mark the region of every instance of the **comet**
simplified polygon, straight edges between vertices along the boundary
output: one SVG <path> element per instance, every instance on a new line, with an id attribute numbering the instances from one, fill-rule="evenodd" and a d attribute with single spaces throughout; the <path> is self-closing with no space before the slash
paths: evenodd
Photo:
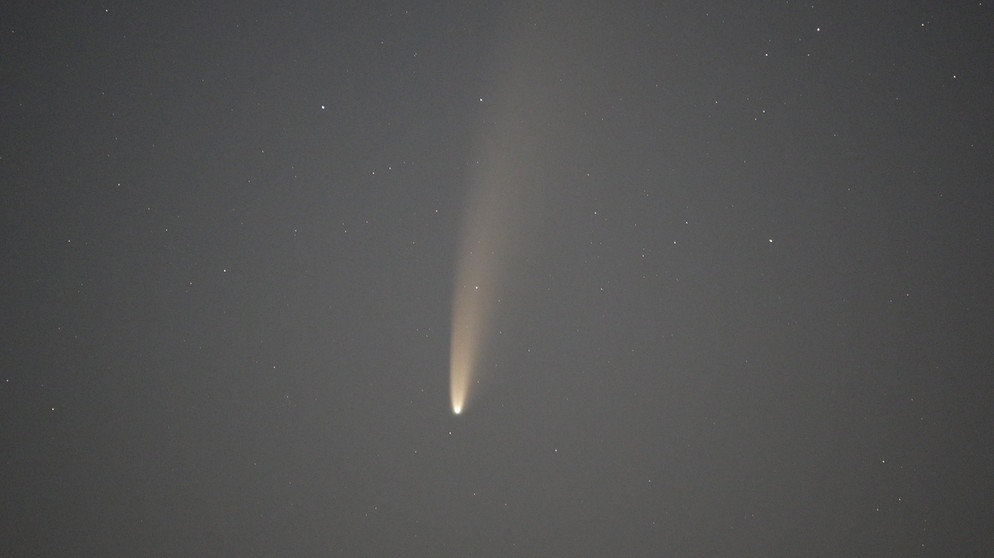
<path id="1" fill-rule="evenodd" d="M 456 270 L 452 308 L 452 334 L 450 352 L 450 394 L 452 411 L 456 415 L 461 415 L 472 395 L 471 390 L 480 382 L 480 363 L 484 346 L 483 341 L 491 336 L 496 303 L 506 261 L 509 234 L 506 223 L 514 197 L 512 188 L 502 187 L 508 178 L 503 173 L 490 171 L 476 177 L 475 188 L 470 192 Z"/>
<path id="2" fill-rule="evenodd" d="M 470 387 L 478 383 L 482 339 L 488 335 L 488 325 L 492 311 L 491 307 L 494 296 L 489 283 L 485 281 L 484 270 L 493 262 L 475 251 L 467 252 L 457 271 L 457 281 L 453 299 L 452 334 L 450 357 L 450 395 L 453 414 L 462 414 L 470 394 Z"/>
<path id="3" fill-rule="evenodd" d="M 480 308 L 471 300 L 467 300 L 457 290 L 453 313 L 453 328 L 450 359 L 450 394 L 452 410 L 455 415 L 461 414 L 465 405 L 472 380 L 474 368 L 478 357 Z"/>
<path id="4" fill-rule="evenodd" d="M 562 113 L 558 97 L 551 106 L 542 88 L 534 84 L 552 73 L 535 54 L 558 44 L 554 35 L 531 36 L 532 27 L 513 24 L 529 14 L 513 12 L 508 14 L 507 38 L 494 49 L 498 54 L 492 81 L 485 89 L 495 91 L 491 97 L 478 99 L 483 124 L 474 149 L 473 164 L 468 167 L 466 204 L 463 210 L 453 286 L 450 358 L 450 395 L 452 413 L 460 416 L 471 402 L 486 370 L 488 342 L 494 338 L 494 327 L 502 300 L 510 295 L 514 281 L 515 260 L 531 249 L 520 241 L 528 236 L 532 217 L 542 205 L 536 195 L 549 175 L 551 146 L 561 144 L 562 133 L 549 134 L 560 124 L 548 115 Z"/>

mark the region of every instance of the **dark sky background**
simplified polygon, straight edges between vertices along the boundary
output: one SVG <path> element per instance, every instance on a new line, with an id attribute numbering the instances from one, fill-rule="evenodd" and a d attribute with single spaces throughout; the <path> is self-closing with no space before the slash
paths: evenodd
<path id="1" fill-rule="evenodd" d="M 291 3 L 5 3 L 0 12 L 0 240 L 0 555 L 13 556 L 994 556 L 994 8 L 985 2 L 567 2 L 496 8 L 501 2 L 402 3 L 300 1 Z M 451 305 L 465 205 L 478 164 L 501 168 L 523 194 L 506 226 L 509 251 L 493 333 L 485 341 L 484 378 L 462 416 L 452 416 L 448 388 Z"/>

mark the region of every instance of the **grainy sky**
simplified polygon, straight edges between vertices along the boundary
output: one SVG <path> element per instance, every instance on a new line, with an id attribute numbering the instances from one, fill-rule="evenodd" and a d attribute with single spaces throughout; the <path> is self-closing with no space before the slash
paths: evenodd
<path id="1" fill-rule="evenodd" d="M 536 2 L 379 3 L 302 1 L 290 3 L 7 3 L 0 10 L 0 483 L 0 554 L 7 556 L 989 556 L 994 554 L 994 9 L 983 2 Z M 478 383 L 462 416 L 451 414 L 448 383 L 453 295 L 480 191 L 502 207 L 487 239 L 497 246 Z"/>

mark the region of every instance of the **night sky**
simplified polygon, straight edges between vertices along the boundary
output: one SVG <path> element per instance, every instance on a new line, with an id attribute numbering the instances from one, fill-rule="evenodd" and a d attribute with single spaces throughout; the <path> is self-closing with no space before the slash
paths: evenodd
<path id="1" fill-rule="evenodd" d="M 984 2 L 533 2 L 301 2 L 288 3 L 6 2 L 0 13 L 0 556 L 757 556 L 993 556 L 994 536 L 994 7 Z M 478 215 L 469 209 L 480 196 L 491 213 L 482 252 L 494 256 L 484 282 L 489 309 L 470 400 L 455 416 L 448 395 L 454 295 Z"/>

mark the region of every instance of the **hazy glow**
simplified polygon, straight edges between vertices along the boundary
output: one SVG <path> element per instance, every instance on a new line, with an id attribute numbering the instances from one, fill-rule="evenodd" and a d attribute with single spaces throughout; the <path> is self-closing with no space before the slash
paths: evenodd
<path id="1" fill-rule="evenodd" d="M 539 181 L 536 171 L 548 167 L 551 138 L 544 137 L 543 131 L 552 129 L 546 115 L 561 112 L 557 99 L 549 111 L 541 102 L 544 96 L 536 95 L 535 80 L 549 74 L 543 68 L 532 65 L 535 51 L 545 52 L 529 40 L 518 41 L 517 31 L 509 32 L 507 41 L 498 51 L 505 51 L 497 60 L 492 84 L 484 88 L 494 91 L 494 96 L 479 99 L 486 123 L 481 129 L 475 151 L 474 163 L 469 169 L 467 198 L 463 218 L 453 295 L 450 367 L 450 393 L 452 409 L 457 416 L 463 412 L 480 384 L 481 372 L 494 368 L 481 365 L 494 334 L 493 329 L 501 297 L 510 294 L 509 267 L 520 254 L 520 239 L 526 238 L 528 218 L 537 208 L 531 195 Z M 509 14 L 509 21 L 515 20 L 528 14 Z M 511 26 L 519 30 L 525 27 Z"/>
<path id="2" fill-rule="evenodd" d="M 467 396 L 469 379 L 471 375 L 471 364 L 475 350 L 475 341 L 472 335 L 462 329 L 458 329 L 453 332 L 450 360 L 450 395 L 453 412 L 457 415 L 461 413 Z M 454 317 L 454 323 L 458 322 L 458 311 Z"/>
<path id="3" fill-rule="evenodd" d="M 453 412 L 458 415 L 462 412 L 468 392 L 468 385 L 471 374 L 471 366 L 476 342 L 473 335 L 466 331 L 465 326 L 458 327 L 453 331 L 450 359 L 450 395 Z M 458 310 L 453 315 L 453 323 L 457 325 L 460 320 Z"/>
<path id="4" fill-rule="evenodd" d="M 481 339 L 486 335 L 485 327 L 490 311 L 488 300 L 493 296 L 485 286 L 481 289 L 481 271 L 482 261 L 471 254 L 467 254 L 457 272 L 457 284 L 453 301 L 452 334 L 450 360 L 450 394 L 452 407 L 454 414 L 461 414 L 469 396 L 469 388 L 474 383 L 480 354 Z"/>
<path id="5" fill-rule="evenodd" d="M 497 298 L 495 290 L 502 266 L 500 260 L 508 235 L 502 228 L 501 221 L 505 219 L 509 198 L 506 189 L 498 187 L 501 182 L 491 177 L 477 177 L 476 187 L 471 191 L 456 274 L 455 289 L 453 295 L 452 332 L 450 361 L 450 395 L 454 414 L 461 414 L 471 396 L 470 389 L 479 383 L 479 362 L 485 339 L 490 336 L 490 323 Z"/>

